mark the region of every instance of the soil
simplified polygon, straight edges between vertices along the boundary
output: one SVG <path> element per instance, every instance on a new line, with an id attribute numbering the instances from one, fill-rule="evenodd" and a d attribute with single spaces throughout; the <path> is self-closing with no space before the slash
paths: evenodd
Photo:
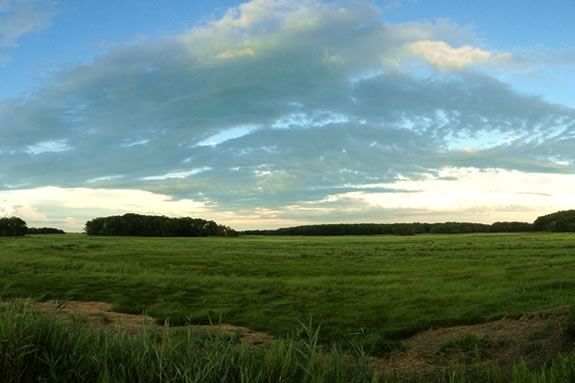
<path id="1" fill-rule="evenodd" d="M 573 349 L 573 342 L 567 339 L 564 333 L 569 307 L 562 307 L 552 312 L 526 314 L 518 318 L 508 318 L 472 325 L 432 329 L 421 332 L 403 341 L 403 350 L 388 354 L 385 358 L 371 358 L 372 365 L 391 375 L 430 374 L 446 368 L 472 364 L 496 366 L 510 372 L 512 365 L 522 359 L 531 367 L 539 367 L 549 358 L 559 352 Z"/>
<path id="2" fill-rule="evenodd" d="M 164 327 L 156 323 L 155 319 L 148 316 L 113 312 L 111 304 L 100 302 L 90 302 L 68 301 L 64 302 L 56 301 L 46 301 L 35 305 L 39 310 L 47 315 L 56 319 L 69 319 L 75 317 L 79 317 L 91 325 L 100 327 L 121 328 L 133 333 L 144 326 Z M 226 324 L 221 324 L 217 325 L 191 325 L 195 330 L 226 335 L 238 335 L 242 341 L 252 345 L 258 345 L 270 343 L 273 339 L 272 335 L 262 332 L 254 331 L 248 328 Z"/>

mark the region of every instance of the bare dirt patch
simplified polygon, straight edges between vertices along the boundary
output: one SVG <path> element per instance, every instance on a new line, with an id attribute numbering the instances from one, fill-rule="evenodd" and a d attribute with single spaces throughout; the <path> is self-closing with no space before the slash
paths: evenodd
<path id="1" fill-rule="evenodd" d="M 564 331 L 569 307 L 562 307 L 552 313 L 536 313 L 525 315 L 519 318 L 506 318 L 474 325 L 460 326 L 432 329 L 421 332 L 403 342 L 404 347 L 402 351 L 394 352 L 382 358 L 372 358 L 371 362 L 373 366 L 395 375 L 430 374 L 442 369 L 466 365 L 493 365 L 509 371 L 512 365 L 522 359 L 529 365 L 534 367 L 539 366 L 550 356 L 573 347 L 565 338 Z"/>
<path id="2" fill-rule="evenodd" d="M 129 332 L 134 332 L 146 326 L 164 327 L 156 323 L 153 317 L 147 316 L 113 312 L 111 304 L 101 302 L 57 301 L 47 301 L 34 304 L 39 311 L 55 319 L 70 319 L 76 317 L 80 318 L 93 326 L 125 329 Z M 218 325 L 192 325 L 188 326 L 198 331 L 226 335 L 237 335 L 243 341 L 252 345 L 269 344 L 273 339 L 272 335 L 262 332 L 254 331 L 248 328 L 226 324 L 220 324 Z"/>

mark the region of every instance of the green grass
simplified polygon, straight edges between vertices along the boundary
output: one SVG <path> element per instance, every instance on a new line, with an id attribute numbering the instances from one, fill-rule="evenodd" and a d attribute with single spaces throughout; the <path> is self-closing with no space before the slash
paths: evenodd
<path id="1" fill-rule="evenodd" d="M 493 352 L 502 347 L 507 343 L 507 339 L 494 339 L 486 336 L 468 335 L 464 335 L 449 340 L 442 344 L 440 348 L 439 353 L 445 354 L 446 353 L 460 352 L 466 354 L 467 356 L 476 360 L 480 360 L 491 354 Z"/>
<path id="2" fill-rule="evenodd" d="M 365 382 L 378 379 L 378 374 L 367 366 L 367 360 L 343 353 L 338 348 L 320 349 L 317 345 L 317 334 L 313 327 L 302 327 L 309 337 L 291 337 L 264 347 L 253 347 L 240 342 L 237 338 L 196 333 L 189 328 L 173 330 L 166 327 L 160 332 L 152 328 L 144 328 L 132 335 L 118 329 L 114 331 L 89 327 L 80 321 L 56 321 L 40 315 L 26 302 L 0 303 L 0 381 L 4 383 L 49 382 L 211 382 Z"/>
<path id="3" fill-rule="evenodd" d="M 268 345 L 255 347 L 246 345 L 233 337 L 196 333 L 190 327 L 173 329 L 166 326 L 161 331 L 148 326 L 130 334 L 124 331 L 90 327 L 78 319 L 72 320 L 54 320 L 37 313 L 29 302 L 18 301 L 0 302 L 0 381 L 4 383 L 61 382 L 112 382 L 116 383 L 129 382 L 196 382 L 200 383 L 221 382 L 350 383 L 358 382 L 385 383 L 403 382 L 472 383 L 523 383 L 527 382 L 548 383 L 572 382 L 575 378 L 575 353 L 559 355 L 540 369 L 532 370 L 524 363 L 518 362 L 509 374 L 494 367 L 478 364 L 466 365 L 453 369 L 440 370 L 432 375 L 393 376 L 370 368 L 366 356 L 360 353 L 350 354 L 337 347 L 323 347 L 318 344 L 318 327 L 309 324 L 300 326 L 299 334 L 275 341 Z"/>
<path id="4" fill-rule="evenodd" d="M 4 297 L 31 297 L 39 299 L 90 300 L 111 302 L 117 310 L 133 313 L 145 312 L 160 319 L 169 318 L 170 323 L 206 323 L 212 320 L 240 325 L 282 336 L 290 334 L 295 324 L 312 316 L 321 326 L 320 340 L 347 343 L 349 339 L 367 339 L 376 352 L 390 348 L 388 339 L 400 339 L 428 327 L 474 323 L 507 315 L 519 315 L 526 312 L 548 310 L 573 302 L 575 294 L 575 234 L 520 234 L 425 235 L 412 237 L 378 236 L 358 237 L 132 238 L 90 237 L 82 235 L 46 236 L 0 239 L 0 294 Z"/>

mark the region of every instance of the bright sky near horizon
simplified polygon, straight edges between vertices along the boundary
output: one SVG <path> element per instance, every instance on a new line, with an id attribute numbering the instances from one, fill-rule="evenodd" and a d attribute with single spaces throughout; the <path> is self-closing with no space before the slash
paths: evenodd
<path id="1" fill-rule="evenodd" d="M 79 232 L 88 218 L 131 212 L 206 217 L 237 228 L 262 228 L 324 222 L 372 222 L 533 220 L 537 215 L 575 207 L 575 28 L 575 0 L 524 1 L 394 0 L 253 0 L 249 1 L 137 0 L 99 1 L 45 0 L 0 0 L 0 215 L 19 215 L 35 226 L 54 226 Z"/>

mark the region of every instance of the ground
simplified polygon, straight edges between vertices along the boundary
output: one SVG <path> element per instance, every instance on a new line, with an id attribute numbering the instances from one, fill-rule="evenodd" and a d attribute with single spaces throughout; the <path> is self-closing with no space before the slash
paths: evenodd
<path id="1" fill-rule="evenodd" d="M 384 356 L 370 358 L 370 365 L 389 375 L 401 376 L 414 375 L 431 375 L 444 369 L 473 364 L 497 366 L 508 372 L 518 360 L 524 360 L 533 368 L 539 367 L 551 356 L 563 351 L 570 351 L 573 347 L 572 340 L 567 338 L 564 331 L 569 307 L 561 307 L 556 311 L 526 314 L 518 318 L 504 318 L 474 325 L 445 327 L 423 331 L 402 341 L 400 350 L 394 351 Z M 38 310 L 55 319 L 80 319 L 93 326 L 125 330 L 135 332 L 143 328 L 150 328 L 164 329 L 154 319 L 145 315 L 118 313 L 111 311 L 111 305 L 103 302 L 48 301 L 34 304 Z M 274 341 L 272 335 L 243 327 L 226 324 L 214 324 L 212 325 L 187 325 L 200 332 L 237 336 L 243 341 L 253 346 L 264 346 Z"/>
<path id="2" fill-rule="evenodd" d="M 312 321 L 321 328 L 321 343 L 336 343 L 345 347 L 365 346 L 381 364 L 395 369 L 444 365 L 446 359 L 456 361 L 488 359 L 505 361 L 521 354 L 534 362 L 562 348 L 558 339 L 565 306 L 573 304 L 575 293 L 575 234 L 525 233 L 520 234 L 423 235 L 410 237 L 386 236 L 320 237 L 159 238 L 90 237 L 83 235 L 30 236 L 23 238 L 0 239 L 0 297 L 5 298 L 24 297 L 42 301 L 106 302 L 98 311 L 151 316 L 159 323 L 167 320 L 171 325 L 223 323 L 274 337 L 290 336 L 302 322 Z M 97 314 L 113 321 L 116 314 Z M 466 325 L 478 330 L 468 334 Z"/>

